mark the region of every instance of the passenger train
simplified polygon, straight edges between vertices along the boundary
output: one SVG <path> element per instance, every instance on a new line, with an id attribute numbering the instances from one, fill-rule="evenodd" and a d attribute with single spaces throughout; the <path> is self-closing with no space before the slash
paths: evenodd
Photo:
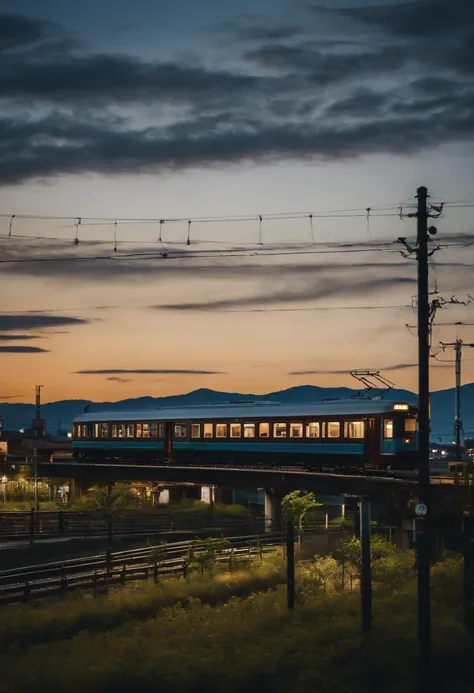
<path id="1" fill-rule="evenodd" d="M 73 424 L 73 458 L 79 461 L 109 463 L 200 464 L 224 465 L 299 466 L 309 469 L 359 470 L 364 469 L 413 469 L 416 463 L 417 443 L 417 409 L 407 403 L 372 399 L 351 399 L 292 404 L 265 402 L 246 402 L 129 412 L 109 412 L 87 413 L 75 418 Z"/>

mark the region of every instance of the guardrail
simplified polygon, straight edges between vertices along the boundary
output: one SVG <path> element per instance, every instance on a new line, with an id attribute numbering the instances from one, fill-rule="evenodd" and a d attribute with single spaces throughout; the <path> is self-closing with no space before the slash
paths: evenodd
<path id="1" fill-rule="evenodd" d="M 176 575 L 186 577 L 191 563 L 197 558 L 204 556 L 211 545 L 208 541 L 199 540 L 158 545 L 95 556 L 68 560 L 0 572 L 0 604 L 27 603 L 32 600 L 60 595 L 76 590 L 92 590 L 96 593 L 114 585 L 124 584 L 129 580 L 145 580 L 153 577 L 156 584 L 161 577 Z M 213 561 L 218 562 L 227 562 L 231 570 L 237 559 L 244 557 L 249 559 L 253 556 L 262 556 L 282 544 L 282 532 L 263 534 L 228 538 L 221 548 L 217 547 Z"/>
<path id="2" fill-rule="evenodd" d="M 108 533 L 108 520 L 102 511 L 37 511 L 25 511 L 0 512 L 0 541 L 38 540 L 59 537 L 74 537 L 89 538 L 103 536 Z M 263 528 L 264 520 L 250 514 L 242 515 L 231 515 L 189 512 L 181 512 L 171 513 L 160 510 L 129 510 L 113 516 L 111 520 L 112 535 L 135 535 L 179 531 L 209 531 L 218 529 L 224 531 L 245 528 L 250 532 Z"/>

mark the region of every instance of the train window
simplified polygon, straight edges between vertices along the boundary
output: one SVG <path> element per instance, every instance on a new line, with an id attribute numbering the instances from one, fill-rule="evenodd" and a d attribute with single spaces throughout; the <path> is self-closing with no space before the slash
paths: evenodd
<path id="1" fill-rule="evenodd" d="M 219 438 L 223 438 L 227 437 L 227 424 L 216 424 L 216 437 Z"/>
<path id="2" fill-rule="evenodd" d="M 393 424 L 393 420 L 387 420 L 389 419 L 385 420 L 384 421 L 384 438 L 388 439 L 392 439 L 394 437 Z"/>
<path id="3" fill-rule="evenodd" d="M 255 438 L 255 431 L 256 427 L 255 424 L 251 423 L 248 423 L 244 424 L 244 438 Z"/>
<path id="4" fill-rule="evenodd" d="M 125 436 L 125 425 L 123 424 L 118 424 L 117 428 L 118 430 L 118 437 L 120 438 L 124 438 Z"/>
<path id="5" fill-rule="evenodd" d="M 97 424 L 93 424 L 93 436 L 94 438 L 98 438 L 99 436 L 99 424 L 95 423 Z"/>
<path id="6" fill-rule="evenodd" d="M 112 427 L 112 438 L 117 438 L 118 436 L 118 428 L 117 424 L 113 424 Z"/>
<path id="7" fill-rule="evenodd" d="M 143 430 L 143 438 L 149 438 L 150 434 L 150 428 L 148 423 L 144 423 L 142 424 Z"/>
<path id="8" fill-rule="evenodd" d="M 109 434 L 109 425 L 106 423 L 100 423 L 99 426 L 99 437 L 102 438 L 107 438 Z"/>
<path id="9" fill-rule="evenodd" d="M 135 424 L 131 423 L 133 424 L 127 424 L 126 427 L 126 437 L 129 438 L 134 438 L 135 436 Z"/>
<path id="10" fill-rule="evenodd" d="M 191 438 L 196 439 L 196 438 L 200 438 L 200 424 L 191 424 Z"/>
<path id="11" fill-rule="evenodd" d="M 164 423 L 160 423 L 159 426 L 159 436 L 160 438 L 164 438 L 165 434 L 165 425 Z"/>
<path id="12" fill-rule="evenodd" d="M 405 420 L 405 433 L 415 433 L 416 431 L 416 419 L 414 418 L 408 418 L 406 419 Z"/>
<path id="13" fill-rule="evenodd" d="M 177 438 L 185 438 L 186 436 L 186 425 L 184 424 L 175 424 L 174 431 L 176 439 Z"/>
<path id="14" fill-rule="evenodd" d="M 240 438 L 241 436 L 241 428 L 242 428 L 240 423 L 235 423 L 230 425 L 230 437 L 233 438 Z"/>
<path id="15" fill-rule="evenodd" d="M 340 434 L 340 423 L 338 422 L 328 422 L 327 437 L 330 438 L 339 438 Z"/>
<path id="16" fill-rule="evenodd" d="M 143 429 L 142 427 L 143 425 L 139 423 L 137 423 L 136 426 L 136 437 L 138 438 L 142 438 L 143 436 Z"/>
<path id="17" fill-rule="evenodd" d="M 306 436 L 309 438 L 319 438 L 320 436 L 320 426 L 319 422 L 311 422 L 307 424 L 306 429 Z"/>
<path id="18" fill-rule="evenodd" d="M 211 423 L 205 423 L 204 426 L 204 438 L 212 438 L 213 436 L 213 424 Z"/>
<path id="19" fill-rule="evenodd" d="M 82 426 L 77 424 L 75 424 L 73 428 L 74 433 L 72 434 L 76 437 L 82 437 Z"/>
<path id="20" fill-rule="evenodd" d="M 262 437 L 266 438 L 270 437 L 270 424 L 268 423 L 260 423 L 259 426 L 259 436 Z"/>
<path id="21" fill-rule="evenodd" d="M 349 422 L 345 421 L 344 424 L 344 438 L 360 439 L 364 439 L 364 422 L 360 421 L 353 422 Z"/>
<path id="22" fill-rule="evenodd" d="M 158 436 L 158 424 L 157 422 L 153 422 L 149 424 L 150 428 L 150 437 L 153 438 L 157 438 Z"/>
<path id="23" fill-rule="evenodd" d="M 303 436 L 303 424 L 301 423 L 290 423 L 290 437 L 298 438 L 302 438 Z"/>
<path id="24" fill-rule="evenodd" d="M 273 427 L 273 433 L 275 438 L 286 438 L 287 434 L 287 424 L 285 423 L 276 423 Z"/>

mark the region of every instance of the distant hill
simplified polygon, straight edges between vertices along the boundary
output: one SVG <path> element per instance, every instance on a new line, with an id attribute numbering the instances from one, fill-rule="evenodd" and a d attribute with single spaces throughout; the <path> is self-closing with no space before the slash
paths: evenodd
<path id="1" fill-rule="evenodd" d="M 313 402 L 328 398 L 350 398 L 358 391 L 347 388 L 324 388 L 311 385 L 303 385 L 261 395 L 222 392 L 203 388 L 184 394 L 157 398 L 143 397 L 112 402 L 102 402 L 92 403 L 86 400 L 66 400 L 47 403 L 42 406 L 42 415 L 47 421 L 48 431 L 55 434 L 59 428 L 70 430 L 72 419 L 83 412 L 85 406 L 89 404 L 91 412 L 108 411 L 132 411 L 174 406 L 187 406 L 224 403 L 239 400 L 270 400 L 284 403 Z M 452 430 L 452 424 L 454 408 L 454 389 L 432 392 L 431 402 L 433 435 L 450 434 Z M 29 404 L 0 403 L 0 415 L 3 419 L 5 430 L 17 430 L 30 427 L 34 412 L 34 406 Z M 466 434 L 474 434 L 474 383 L 463 386 L 462 391 L 463 422 Z M 393 389 L 386 397 L 391 400 L 401 400 L 416 404 L 416 395 L 409 391 Z"/>

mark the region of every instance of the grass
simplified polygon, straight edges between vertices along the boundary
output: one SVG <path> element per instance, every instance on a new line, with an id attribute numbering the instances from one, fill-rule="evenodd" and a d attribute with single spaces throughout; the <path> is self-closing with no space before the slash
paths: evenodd
<path id="1" fill-rule="evenodd" d="M 0 503 L 0 514 L 4 512 L 23 511 L 21 512 L 30 511 L 34 506 L 34 499 L 33 499 L 15 501 L 15 500 Z M 52 511 L 65 510 L 68 508 L 63 504 L 59 504 L 59 502 L 46 500 L 48 501 L 39 501 L 39 507 L 40 511 Z"/>
<path id="2" fill-rule="evenodd" d="M 162 504 L 155 508 L 152 508 L 151 501 L 140 501 L 138 505 L 136 503 L 122 509 L 126 510 L 128 509 L 149 511 L 152 510 L 169 514 L 181 513 L 192 514 L 213 513 L 219 515 L 238 516 L 247 515 L 249 511 L 246 507 L 236 504 L 229 505 L 215 502 L 213 510 L 210 504 L 197 500 L 188 499 L 177 503 Z M 39 505 L 40 511 L 46 511 L 91 510 L 91 506 L 87 496 L 82 499 L 77 499 L 70 505 L 66 505 L 58 501 L 40 500 Z M 31 499 L 21 500 L 9 500 L 5 503 L 0 500 L 0 515 L 2 512 L 23 511 L 30 511 L 34 505 L 33 496 Z"/>
<path id="3" fill-rule="evenodd" d="M 251 567 L 231 572 L 220 572 L 213 575 L 206 574 L 203 579 L 195 572 L 187 580 L 165 579 L 156 586 L 152 583 L 136 583 L 111 591 L 108 597 L 96 598 L 89 594 L 80 595 L 60 601 L 43 602 L 35 608 L 27 605 L 2 608 L 3 617 L 0 621 L 0 652 L 13 648 L 68 638 L 84 630 L 99 632 L 113 629 L 130 620 L 144 620 L 172 605 L 185 604 L 195 598 L 214 606 L 235 596 L 249 595 L 254 592 L 273 588 L 284 580 L 283 564 L 281 558 L 275 556 L 256 561 Z"/>
<path id="4" fill-rule="evenodd" d="M 294 612 L 286 610 L 286 588 L 282 583 L 281 561 L 265 561 L 250 570 L 152 586 L 129 587 L 102 600 L 82 598 L 35 609 L 19 607 L 4 610 L 1 622 L 0 692 L 9 693 L 83 693 L 115 693 L 155 691 L 162 693 L 258 693 L 267 690 L 277 693 L 411 693 L 417 690 L 416 665 L 416 587 L 414 577 L 409 574 L 398 588 L 388 589 L 384 581 L 375 581 L 374 626 L 370 636 L 362 637 L 360 625 L 360 597 L 357 591 L 341 591 L 334 566 L 324 559 L 335 580 L 326 580 L 324 587 L 308 563 L 297 577 L 300 599 Z M 437 690 L 458 693 L 473 690 L 464 677 L 474 642 L 461 625 L 461 564 L 457 558 L 449 558 L 432 569 L 433 641 L 433 679 Z"/>

